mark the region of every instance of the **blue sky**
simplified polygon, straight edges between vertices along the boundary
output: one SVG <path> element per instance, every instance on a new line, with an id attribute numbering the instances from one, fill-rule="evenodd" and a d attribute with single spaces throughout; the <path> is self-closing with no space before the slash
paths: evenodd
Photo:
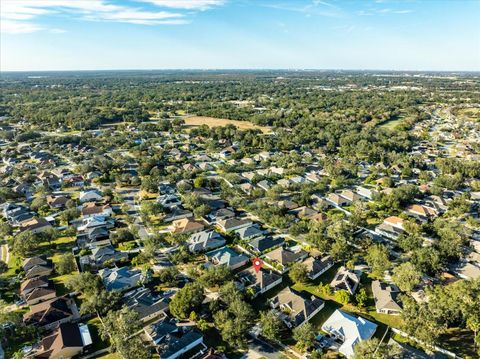
<path id="1" fill-rule="evenodd" d="M 82 70 L 105 69 L 240 68 L 383 69 L 408 70 L 480 70 L 480 1 L 391 0 L 119 0 L 1 0 L 1 70 Z"/>

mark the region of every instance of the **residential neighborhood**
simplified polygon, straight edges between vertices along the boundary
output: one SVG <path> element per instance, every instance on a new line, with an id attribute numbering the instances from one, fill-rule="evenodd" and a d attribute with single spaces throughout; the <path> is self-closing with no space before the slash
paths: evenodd
<path id="1" fill-rule="evenodd" d="M 401 122 L 409 131 L 384 128 L 381 120 L 362 131 L 360 123 L 345 130 L 319 118 L 321 132 L 303 120 L 289 129 L 285 115 L 273 123 L 242 130 L 226 122 L 225 126 L 190 125 L 185 103 L 161 100 L 162 116 L 150 111 L 141 120 L 138 113 L 122 121 L 106 121 L 85 128 L 71 125 L 63 128 L 16 115 L 13 91 L 18 91 L 26 102 L 30 81 L 22 87 L 14 82 L 3 83 L 11 113 L 1 117 L 1 181 L 0 344 L 7 358 L 262 358 L 360 358 L 370 344 L 385 358 L 455 357 L 475 358 L 478 347 L 478 309 L 480 305 L 480 167 L 478 118 L 468 117 L 463 106 L 408 102 L 411 120 Z M 322 84 L 332 81 L 340 99 L 394 90 L 374 84 L 389 76 L 378 74 L 332 80 L 322 77 Z M 398 81 L 426 86 L 435 81 L 439 96 L 449 97 L 448 86 L 458 86 L 454 80 L 403 76 Z M 176 84 L 162 83 L 164 91 L 181 87 L 201 102 L 194 77 L 187 81 L 175 74 Z M 277 106 L 258 92 L 266 80 L 255 77 L 255 86 L 239 74 L 241 82 L 266 106 Z M 318 81 L 306 75 L 303 80 L 290 73 L 284 83 L 292 92 Z M 478 92 L 467 107 L 478 115 Z M 216 76 L 199 74 L 204 89 Z M 77 80 L 85 86 L 96 86 L 94 77 Z M 141 88 L 149 88 L 142 78 L 130 78 Z M 478 77 L 455 78 L 478 85 Z M 252 103 L 252 116 L 264 116 Z M 55 82 L 67 85 L 67 80 L 58 77 Z M 345 91 L 344 81 L 355 87 Z"/>

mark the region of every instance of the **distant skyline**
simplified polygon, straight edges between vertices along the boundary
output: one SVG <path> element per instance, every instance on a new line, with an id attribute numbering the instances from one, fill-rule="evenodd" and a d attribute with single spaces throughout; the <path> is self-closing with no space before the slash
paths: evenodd
<path id="1" fill-rule="evenodd" d="M 0 0 L 1 22 L 0 71 L 106 70 L 137 69 L 354 69 L 361 70 L 480 71 L 480 1 L 392 0 L 185 0 Z"/>

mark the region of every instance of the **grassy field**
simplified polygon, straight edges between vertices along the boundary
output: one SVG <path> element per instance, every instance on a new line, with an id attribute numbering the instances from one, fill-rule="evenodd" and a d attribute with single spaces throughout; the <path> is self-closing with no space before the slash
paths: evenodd
<path id="1" fill-rule="evenodd" d="M 250 129 L 260 129 L 264 134 L 272 131 L 267 127 L 258 126 L 250 122 L 246 121 L 240 121 L 225 119 L 211 117 L 199 116 L 190 116 L 184 118 L 186 125 L 194 127 L 203 125 L 204 124 L 210 127 L 217 127 L 229 125 L 233 125 L 238 128 L 243 130 Z"/>
<path id="2" fill-rule="evenodd" d="M 379 127 L 384 129 L 391 130 L 395 130 L 395 128 L 403 122 L 404 119 L 401 115 L 400 117 L 390 120 L 387 121 L 382 123 Z"/>

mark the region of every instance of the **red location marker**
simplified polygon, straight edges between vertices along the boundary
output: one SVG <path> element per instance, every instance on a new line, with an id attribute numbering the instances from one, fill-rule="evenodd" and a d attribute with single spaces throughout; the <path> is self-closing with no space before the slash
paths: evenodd
<path id="1" fill-rule="evenodd" d="M 262 260 L 258 258 L 254 258 L 253 261 L 253 266 L 256 272 L 258 273 L 260 270 L 263 264 Z"/>

